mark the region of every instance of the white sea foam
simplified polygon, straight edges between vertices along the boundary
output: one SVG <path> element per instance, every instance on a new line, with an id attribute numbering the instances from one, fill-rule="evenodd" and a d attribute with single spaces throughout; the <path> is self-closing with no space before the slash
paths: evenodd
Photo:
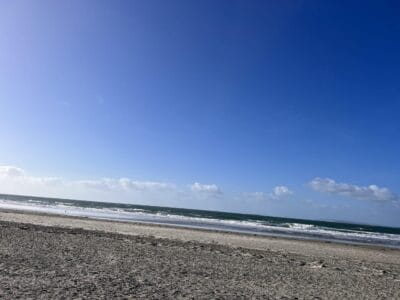
<path id="1" fill-rule="evenodd" d="M 289 228 L 302 230 L 306 230 L 315 229 L 315 226 L 311 224 L 307 224 L 293 223 L 286 223 Z"/>
<path id="2" fill-rule="evenodd" d="M 216 229 L 221 230 L 247 232 L 262 234 L 286 234 L 299 237 L 299 236 L 317 238 L 342 240 L 344 241 L 363 242 L 383 244 L 390 244 L 400 247 L 400 235 L 395 234 L 371 232 L 329 228 L 308 224 L 294 223 L 268 224 L 267 222 L 256 220 L 234 220 L 187 216 L 162 212 L 151 213 L 143 209 L 130 208 L 126 210 L 122 208 L 96 208 L 75 206 L 71 203 L 58 202 L 53 204 L 35 200 L 27 201 L 16 201 L 4 199 L 0 199 L 0 208 L 18 210 L 22 210 L 79 216 L 103 219 L 120 220 L 138 222 L 145 222 L 166 224 L 191 227 Z"/>

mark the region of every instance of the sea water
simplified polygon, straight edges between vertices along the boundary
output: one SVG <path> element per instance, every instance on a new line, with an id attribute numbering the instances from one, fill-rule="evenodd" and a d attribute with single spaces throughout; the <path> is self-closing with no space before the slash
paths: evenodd
<path id="1" fill-rule="evenodd" d="M 40 212 L 101 219 L 160 224 L 205 229 L 263 235 L 274 235 L 305 239 L 313 239 L 353 243 L 372 244 L 400 248 L 400 228 L 326 221 L 287 218 L 213 211 L 141 205 L 88 201 L 9 195 L 0 195 L 0 209 L 7 209 Z"/>

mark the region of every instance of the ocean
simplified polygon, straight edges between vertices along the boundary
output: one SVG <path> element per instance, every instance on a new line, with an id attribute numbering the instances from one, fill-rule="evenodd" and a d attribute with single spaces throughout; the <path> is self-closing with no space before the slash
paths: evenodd
<path id="1" fill-rule="evenodd" d="M 0 194 L 0 209 L 7 209 L 40 212 L 100 219 L 159 224 L 242 233 L 272 236 L 283 236 L 304 239 L 313 239 L 352 243 L 377 245 L 400 248 L 400 228 L 338 222 L 298 219 L 213 211 L 128 204 L 99 202 L 25 196 L 9 195 Z"/>

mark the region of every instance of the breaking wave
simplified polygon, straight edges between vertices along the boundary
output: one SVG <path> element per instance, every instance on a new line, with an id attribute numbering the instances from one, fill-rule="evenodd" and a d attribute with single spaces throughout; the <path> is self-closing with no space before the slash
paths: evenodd
<path id="1" fill-rule="evenodd" d="M 149 206 L 72 200 L 6 195 L 1 195 L 0 200 L 0 208 L 5 209 L 32 211 L 101 219 L 151 223 L 197 228 L 247 233 L 262 235 L 276 235 L 310 239 L 334 240 L 344 242 L 375 244 L 400 248 L 400 228 L 330 222 L 311 220 L 291 219 L 231 213 Z"/>

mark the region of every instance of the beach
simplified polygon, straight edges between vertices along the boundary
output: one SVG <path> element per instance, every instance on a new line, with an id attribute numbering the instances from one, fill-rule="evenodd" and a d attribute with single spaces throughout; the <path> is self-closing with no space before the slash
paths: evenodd
<path id="1" fill-rule="evenodd" d="M 400 299 L 400 250 L 375 246 L 342 244 L 329 242 L 260 236 L 166 226 L 122 222 L 12 211 L 0 211 L 0 298 L 11 299 L 97 298 L 192 299 L 235 299 L 239 298 L 272 299 L 378 299 L 383 298 Z"/>

